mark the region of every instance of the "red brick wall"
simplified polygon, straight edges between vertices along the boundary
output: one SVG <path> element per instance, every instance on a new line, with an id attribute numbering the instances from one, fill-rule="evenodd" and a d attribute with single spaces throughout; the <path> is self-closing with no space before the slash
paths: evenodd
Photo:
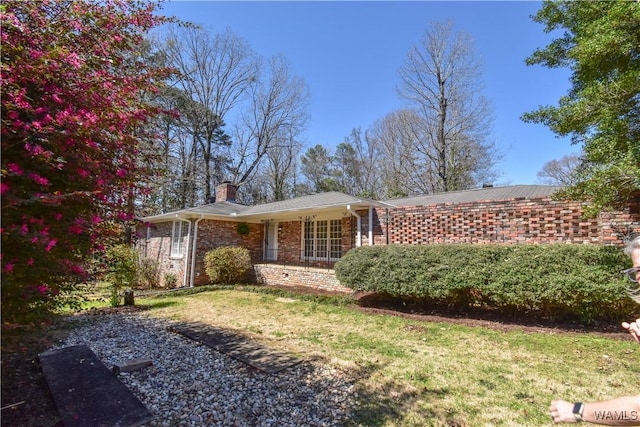
<path id="1" fill-rule="evenodd" d="M 630 208 L 623 212 L 601 214 L 597 219 L 583 219 L 583 204 L 576 202 L 555 201 L 548 198 L 533 200 L 487 201 L 474 203 L 444 204 L 390 209 L 388 225 L 386 209 L 377 209 L 374 218 L 374 244 L 423 244 L 446 243 L 502 243 L 506 244 L 573 243 L 622 244 L 621 234 L 631 229 L 640 230 L 640 216 L 637 209 L 638 203 L 634 203 Z M 363 210 L 363 229 L 365 226 L 365 214 Z"/>
<path id="2" fill-rule="evenodd" d="M 263 234 L 264 224 L 249 224 L 249 233 L 245 235 L 239 234 L 236 222 L 222 221 L 203 220 L 198 223 L 195 272 L 194 285 L 201 285 L 209 283 L 209 279 L 205 272 L 204 263 L 204 258 L 207 251 L 220 247 L 229 246 L 238 246 L 247 248 L 252 255 L 254 263 L 261 260 Z"/>
<path id="3" fill-rule="evenodd" d="M 160 269 L 160 274 L 161 286 L 166 286 L 164 282 L 165 275 L 169 273 L 175 274 L 177 279 L 177 286 L 182 286 L 184 277 L 185 257 L 171 257 L 172 222 L 163 222 L 165 223 L 151 224 L 147 231 L 147 227 L 141 227 L 138 231 L 138 247 L 142 257 L 149 258 L 157 261 Z M 183 233 L 187 234 L 187 228 L 185 228 Z M 185 237 L 185 245 L 188 239 Z M 188 227 L 185 222 L 184 227 Z"/>
<path id="4" fill-rule="evenodd" d="M 289 221 L 287 222 L 279 222 L 278 225 L 279 229 L 278 234 L 278 262 L 293 264 L 299 262 L 301 251 L 302 229 L 301 221 Z"/>

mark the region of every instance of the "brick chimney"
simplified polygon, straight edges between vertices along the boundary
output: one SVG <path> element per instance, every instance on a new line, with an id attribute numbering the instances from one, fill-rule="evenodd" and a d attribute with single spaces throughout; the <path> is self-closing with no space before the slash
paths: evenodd
<path id="1" fill-rule="evenodd" d="M 226 201 L 229 202 L 235 202 L 237 186 L 233 184 L 229 181 L 225 181 L 217 186 L 215 192 L 215 197 L 216 195 L 215 202 L 222 202 Z"/>

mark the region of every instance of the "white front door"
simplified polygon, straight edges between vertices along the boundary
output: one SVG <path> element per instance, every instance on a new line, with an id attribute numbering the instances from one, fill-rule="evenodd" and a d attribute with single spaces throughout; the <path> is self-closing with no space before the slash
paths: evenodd
<path id="1" fill-rule="evenodd" d="M 265 234 L 264 255 L 264 259 L 270 261 L 274 261 L 278 259 L 278 223 L 273 221 L 265 223 Z"/>

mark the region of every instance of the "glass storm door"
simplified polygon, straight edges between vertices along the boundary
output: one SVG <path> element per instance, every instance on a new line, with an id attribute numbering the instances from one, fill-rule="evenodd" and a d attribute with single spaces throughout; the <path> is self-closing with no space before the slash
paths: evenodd
<path id="1" fill-rule="evenodd" d="M 274 261 L 278 259 L 278 226 L 277 222 L 270 221 L 272 222 L 265 223 L 265 231 L 264 254 L 264 259 L 268 261 Z"/>

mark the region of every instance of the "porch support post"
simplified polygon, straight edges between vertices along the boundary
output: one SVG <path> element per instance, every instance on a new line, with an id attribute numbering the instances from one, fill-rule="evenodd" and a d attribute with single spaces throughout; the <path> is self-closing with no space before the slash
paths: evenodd
<path id="1" fill-rule="evenodd" d="M 191 243 L 193 238 L 191 233 L 191 229 L 192 223 L 188 220 L 180 217 L 176 214 L 175 216 L 178 221 L 185 222 L 188 224 L 188 232 L 187 230 L 188 235 L 186 248 L 186 252 L 183 263 L 184 267 L 182 286 L 186 287 L 188 282 L 187 282 L 189 266 L 189 258 L 191 251 Z"/>
<path id="2" fill-rule="evenodd" d="M 198 227 L 198 223 L 203 219 L 204 215 L 202 215 L 194 222 L 194 226 L 193 239 L 191 253 L 191 265 L 190 274 L 189 287 L 194 287 L 196 255 Z"/>
<path id="3" fill-rule="evenodd" d="M 373 246 L 373 206 L 369 206 L 369 213 L 368 230 L 368 234 L 369 246 Z"/>
<path id="4" fill-rule="evenodd" d="M 362 246 L 362 242 L 361 221 L 361 216 L 356 212 L 352 209 L 351 205 L 347 205 L 347 209 L 351 214 L 357 218 L 357 222 L 356 241 L 356 246 L 358 247 Z"/>

